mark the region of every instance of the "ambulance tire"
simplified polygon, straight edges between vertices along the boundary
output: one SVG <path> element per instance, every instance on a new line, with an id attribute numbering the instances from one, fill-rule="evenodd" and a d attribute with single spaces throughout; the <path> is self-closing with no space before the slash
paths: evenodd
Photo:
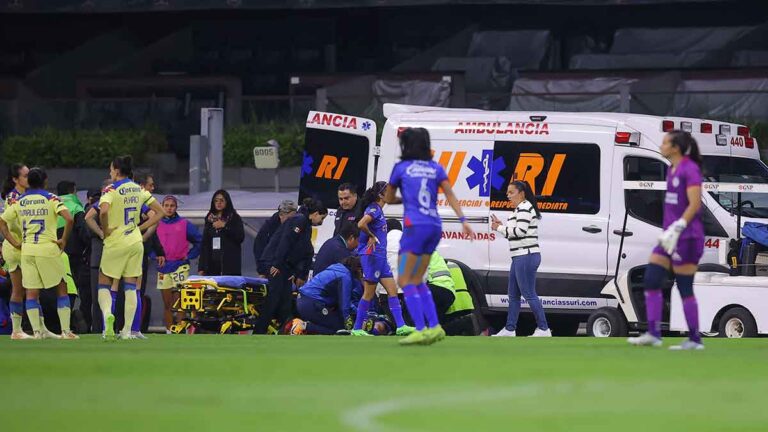
<path id="1" fill-rule="evenodd" d="M 474 309 L 473 314 L 475 315 L 478 326 L 478 333 L 489 326 L 488 318 L 483 315 L 482 310 L 487 306 L 484 301 L 484 297 L 481 297 L 481 292 L 482 286 L 479 278 L 476 272 L 475 272 L 463 263 L 452 259 L 448 259 L 445 261 L 455 263 L 461 270 L 473 301 Z"/>
<path id="2" fill-rule="evenodd" d="M 751 313 L 746 309 L 742 307 L 735 307 L 728 310 L 723 314 L 718 323 L 718 336 L 725 338 L 739 338 L 756 337 L 758 334 L 756 323 Z"/>
<path id="3" fill-rule="evenodd" d="M 604 307 L 597 310 L 591 314 L 587 322 L 587 335 L 594 337 L 626 337 L 628 334 L 628 325 L 626 320 L 622 313 L 617 308 L 609 307 Z"/>

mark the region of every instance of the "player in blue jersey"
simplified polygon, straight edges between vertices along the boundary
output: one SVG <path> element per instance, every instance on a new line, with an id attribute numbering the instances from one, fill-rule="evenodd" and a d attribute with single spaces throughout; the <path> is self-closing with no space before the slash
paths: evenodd
<path id="1" fill-rule="evenodd" d="M 648 332 L 628 340 L 630 344 L 646 346 L 662 346 L 661 325 L 663 304 L 662 285 L 668 276 L 670 269 L 673 271 L 682 302 L 684 314 L 689 328 L 689 339 L 679 345 L 670 348 L 680 350 L 699 350 L 704 348 L 698 328 L 698 306 L 693 290 L 693 282 L 704 247 L 704 231 L 701 214 L 702 200 L 702 176 L 700 168 L 701 158 L 697 143 L 690 133 L 679 131 L 670 131 L 664 138 L 660 150 L 661 154 L 670 161 L 671 165 L 667 175 L 667 190 L 665 196 L 663 226 L 665 230 L 659 239 L 659 243 L 653 250 L 644 278 Z"/>
<path id="2" fill-rule="evenodd" d="M 442 166 L 433 161 L 429 133 L 425 128 L 407 128 L 400 136 L 401 161 L 394 166 L 385 195 L 385 202 L 389 204 L 403 203 L 404 209 L 404 229 L 400 244 L 400 254 L 398 272 L 398 283 L 402 287 L 407 307 L 417 330 L 399 342 L 404 345 L 419 344 L 429 344 L 444 338 L 445 332 L 440 325 L 432 295 L 423 278 L 428 266 L 431 255 L 435 250 L 441 238 L 442 224 L 437 208 L 438 189 L 442 189 L 447 201 L 457 215 L 465 234 L 472 238 L 474 234 L 464 215 L 445 172 Z M 399 188 L 402 198 L 395 196 Z"/>
<path id="3" fill-rule="evenodd" d="M 383 211 L 384 199 L 384 194 L 387 188 L 387 182 L 381 181 L 376 183 L 364 193 L 362 201 L 363 215 L 358 224 L 360 231 L 359 245 L 357 252 L 361 259 L 364 291 L 358 306 L 355 323 L 351 335 L 371 336 L 362 329 L 363 323 L 367 316 L 378 283 L 382 284 L 388 295 L 388 305 L 397 327 L 396 335 L 406 336 L 413 332 L 415 328 L 405 325 L 397 289 L 391 269 L 388 264 L 386 255 L 387 243 L 387 226 Z"/>

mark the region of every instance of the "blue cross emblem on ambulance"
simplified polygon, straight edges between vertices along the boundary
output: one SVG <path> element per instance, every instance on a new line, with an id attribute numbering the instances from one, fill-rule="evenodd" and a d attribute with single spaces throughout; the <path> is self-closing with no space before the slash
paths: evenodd
<path id="1" fill-rule="evenodd" d="M 483 150 L 480 159 L 473 156 L 467 166 L 472 172 L 466 179 L 468 187 L 472 189 L 479 187 L 479 197 L 490 197 L 491 188 L 498 189 L 502 187 L 505 179 L 500 174 L 506 167 L 502 157 L 493 158 L 493 150 Z"/>

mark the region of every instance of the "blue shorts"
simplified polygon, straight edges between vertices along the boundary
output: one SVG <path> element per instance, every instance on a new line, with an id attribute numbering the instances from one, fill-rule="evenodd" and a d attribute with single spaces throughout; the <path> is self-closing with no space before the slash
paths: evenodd
<path id="1" fill-rule="evenodd" d="M 400 254 L 407 253 L 411 253 L 417 255 L 431 255 L 435 250 L 441 239 L 442 231 L 442 227 L 435 225 L 414 225 L 404 228 L 400 243 Z"/>
<path id="2" fill-rule="evenodd" d="M 363 280 L 370 282 L 377 282 L 383 278 L 393 278 L 393 274 L 387 260 L 385 255 L 368 254 L 370 255 L 360 255 L 363 274 Z"/>
<path id="3" fill-rule="evenodd" d="M 670 259 L 673 266 L 679 266 L 687 264 L 694 264 L 698 265 L 704 250 L 704 238 L 688 238 L 684 239 L 679 239 L 676 249 L 671 256 L 658 244 L 653 250 L 653 254 L 659 255 Z"/>

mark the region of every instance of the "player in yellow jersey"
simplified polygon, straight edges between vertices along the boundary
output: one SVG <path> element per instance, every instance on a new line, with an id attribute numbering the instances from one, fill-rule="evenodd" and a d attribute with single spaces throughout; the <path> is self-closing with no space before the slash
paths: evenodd
<path id="1" fill-rule="evenodd" d="M 28 173 L 28 188 L 11 206 L 6 208 L 0 218 L 0 231 L 12 246 L 21 250 L 22 283 L 26 291 L 26 310 L 36 339 L 43 339 L 40 313 L 39 294 L 41 289 L 57 287 L 57 309 L 61 326 L 63 339 L 79 339 L 76 335 L 70 331 L 70 305 L 65 278 L 66 271 L 61 256 L 72 228 L 73 220 L 69 212 L 57 196 L 44 190 L 48 176 L 42 168 L 32 168 Z M 62 239 L 57 238 L 57 215 L 62 216 L 66 222 Z M 21 224 L 21 242 L 10 233 L 9 225 Z"/>
<path id="2" fill-rule="evenodd" d="M 104 317 L 105 328 L 104 339 L 114 340 L 114 316 L 111 312 L 112 300 L 110 289 L 115 280 L 123 279 L 125 292 L 124 326 L 120 334 L 120 339 L 136 339 L 131 334 L 131 328 L 137 306 L 137 281 L 142 275 L 143 247 L 142 232 L 159 222 L 163 215 L 162 207 L 152 195 L 130 179 L 132 175 L 132 157 L 122 156 L 114 159 L 110 166 L 110 176 L 113 183 L 104 189 L 99 203 L 101 227 L 104 233 L 104 245 L 100 268 L 98 287 L 98 301 Z M 144 205 L 154 210 L 154 214 L 145 222 L 139 226 L 141 211 Z"/>

